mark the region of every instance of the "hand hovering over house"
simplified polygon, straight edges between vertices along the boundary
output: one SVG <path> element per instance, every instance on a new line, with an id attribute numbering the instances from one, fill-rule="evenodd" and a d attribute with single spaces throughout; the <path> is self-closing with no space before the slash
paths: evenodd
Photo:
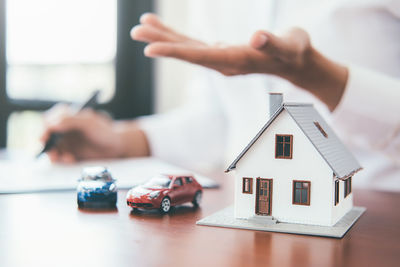
<path id="1" fill-rule="evenodd" d="M 65 105 L 57 105 L 45 113 L 44 119 L 45 129 L 40 139 L 44 144 L 48 139 L 51 133 L 63 133 L 62 137 L 54 148 L 47 152 L 51 161 L 58 162 L 71 163 L 77 161 L 91 159 L 142 156 L 148 156 L 149 152 L 147 140 L 144 134 L 133 121 L 119 122 L 112 121 L 108 116 L 96 112 L 90 109 L 86 109 L 78 113 L 73 112 L 71 108 Z"/>
<path id="2" fill-rule="evenodd" d="M 144 52 L 147 57 L 171 57 L 197 64 L 213 69 L 227 76 L 254 73 L 272 74 L 283 78 L 312 93 L 327 105 L 333 111 L 340 100 L 347 82 L 348 68 L 330 60 L 317 51 L 311 44 L 309 36 L 303 29 L 295 28 L 288 31 L 283 35 L 278 36 L 266 31 L 258 31 L 254 33 L 248 44 L 230 46 L 210 45 L 183 35 L 167 27 L 153 14 L 143 14 L 140 20 L 140 25 L 134 27 L 131 32 L 132 39 L 149 43 Z"/>

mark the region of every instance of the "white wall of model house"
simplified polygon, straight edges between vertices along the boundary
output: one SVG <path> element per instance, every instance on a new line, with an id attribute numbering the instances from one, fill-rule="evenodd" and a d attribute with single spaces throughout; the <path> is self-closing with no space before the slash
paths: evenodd
<path id="1" fill-rule="evenodd" d="M 341 200 L 338 205 L 334 207 L 334 182 L 332 170 L 313 145 L 285 109 L 280 114 L 237 164 L 235 171 L 235 217 L 245 219 L 255 216 L 256 196 L 256 177 L 273 179 L 271 203 L 271 215 L 280 222 L 298 223 L 331 226 L 347 212 L 352 206 L 352 196 L 348 196 L 343 202 L 343 182 L 340 182 Z M 293 148 L 292 159 L 275 159 L 275 134 L 293 134 Z M 293 180 L 302 180 L 311 182 L 309 206 L 292 204 L 293 199 Z M 253 194 L 246 194 L 242 193 L 243 177 L 253 178 Z"/>
<path id="2" fill-rule="evenodd" d="M 334 224 L 342 218 L 346 213 L 352 209 L 353 205 L 353 195 L 352 193 L 345 197 L 344 194 L 345 194 L 344 187 L 345 182 L 343 181 L 339 181 L 339 202 L 335 207 L 335 204 L 332 208 L 332 225 Z M 334 192 L 334 181 L 332 181 L 332 186 Z"/>

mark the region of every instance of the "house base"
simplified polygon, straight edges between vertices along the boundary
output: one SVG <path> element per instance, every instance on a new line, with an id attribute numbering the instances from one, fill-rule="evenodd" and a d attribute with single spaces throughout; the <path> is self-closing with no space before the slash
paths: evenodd
<path id="1" fill-rule="evenodd" d="M 234 209 L 232 205 L 196 222 L 197 225 L 211 226 L 233 228 L 263 231 L 299 234 L 303 235 L 322 236 L 327 237 L 342 238 L 351 227 L 366 210 L 366 207 L 354 207 L 340 220 L 333 226 L 324 226 L 277 222 L 276 224 L 261 224 L 252 220 L 238 219 L 234 218 Z"/>

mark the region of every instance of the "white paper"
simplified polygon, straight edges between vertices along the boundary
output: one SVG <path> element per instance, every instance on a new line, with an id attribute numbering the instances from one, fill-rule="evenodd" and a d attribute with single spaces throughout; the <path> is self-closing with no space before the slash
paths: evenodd
<path id="1" fill-rule="evenodd" d="M 184 169 L 169 164 L 155 158 L 135 158 L 114 160 L 89 161 L 71 165 L 51 164 L 45 157 L 37 160 L 25 159 L 0 160 L 0 194 L 17 193 L 70 190 L 75 190 L 83 168 L 91 166 L 103 166 L 108 168 L 114 178 L 119 189 L 127 189 L 144 182 L 153 176 L 159 174 L 193 174 L 198 181 L 203 187 L 207 188 L 218 187 L 217 183 L 211 179 Z"/>

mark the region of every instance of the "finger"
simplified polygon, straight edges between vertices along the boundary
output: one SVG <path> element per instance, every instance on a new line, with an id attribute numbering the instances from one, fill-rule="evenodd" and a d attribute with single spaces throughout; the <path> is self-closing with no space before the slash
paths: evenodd
<path id="1" fill-rule="evenodd" d="M 45 129 L 41 136 L 40 135 L 39 140 L 41 143 L 45 143 L 49 138 L 51 133 L 49 130 L 50 129 Z"/>
<path id="2" fill-rule="evenodd" d="M 56 118 L 58 119 L 53 119 L 49 121 L 44 123 L 44 128 L 42 133 L 39 138 L 39 141 L 43 144 L 45 144 L 50 137 L 53 132 L 55 132 L 55 130 L 54 129 L 56 124 L 60 123 L 61 118 Z"/>
<path id="3" fill-rule="evenodd" d="M 144 26 L 150 26 L 162 32 L 163 32 L 171 37 L 176 41 L 190 42 L 201 43 L 201 42 L 191 38 L 187 36 L 176 31 L 162 23 L 158 16 L 152 13 L 146 13 L 142 15 L 140 19 L 140 23 Z M 133 28 L 131 31 L 131 35 L 133 39 L 137 40 L 132 36 Z"/>
<path id="4" fill-rule="evenodd" d="M 148 45 L 145 49 L 145 55 L 152 57 L 158 57 L 160 56 L 171 57 L 213 69 L 225 75 L 235 75 L 248 73 L 248 65 L 250 54 L 259 53 L 255 50 L 248 47 L 241 46 L 233 47 L 216 47 L 198 46 L 189 44 L 173 43 L 163 43 L 159 42 Z"/>
<path id="5" fill-rule="evenodd" d="M 163 31 L 150 25 L 138 25 L 131 29 L 131 35 L 132 39 L 139 41 L 146 42 L 152 42 L 159 41 L 168 42 L 185 41 L 178 36 L 177 36 L 166 31 Z"/>
<path id="6" fill-rule="evenodd" d="M 218 70 L 235 67 L 240 68 L 252 52 L 249 47 L 243 46 L 217 47 L 215 46 L 202 46 L 185 43 L 175 43 L 158 42 L 148 45 L 145 49 L 145 55 L 151 57 L 172 57 Z M 253 50 L 257 53 L 261 53 L 259 52 Z"/>
<path id="7" fill-rule="evenodd" d="M 57 150 L 55 149 L 51 150 L 46 152 L 51 162 L 58 162 L 59 160 L 59 154 Z"/>
<path id="8" fill-rule="evenodd" d="M 199 64 L 207 62 L 205 57 L 219 57 L 218 48 L 208 48 L 210 47 L 205 48 L 194 45 L 181 43 L 163 42 L 157 42 L 150 44 L 145 48 L 144 52 L 146 56 L 151 57 L 172 57 Z"/>
<path id="9" fill-rule="evenodd" d="M 269 38 L 267 33 L 266 33 L 262 31 L 259 31 L 254 34 L 253 35 L 250 40 L 250 46 L 256 49 L 262 49 L 267 43 Z"/>
<path id="10" fill-rule="evenodd" d="M 277 54 L 282 53 L 285 48 L 286 50 L 286 43 L 285 43 L 278 37 L 268 32 L 260 30 L 253 34 L 253 35 L 250 40 L 250 46 L 261 51 L 266 52 L 272 54 Z"/>
<path id="11" fill-rule="evenodd" d="M 261 30 L 254 33 L 250 40 L 250 46 L 258 50 L 262 51 L 271 55 L 280 57 L 283 56 L 290 56 L 299 51 L 303 51 L 309 43 L 309 39 L 307 33 L 303 30 L 299 28 L 293 28 L 288 31 L 282 36 L 277 36 L 271 33 Z"/>
<path id="12" fill-rule="evenodd" d="M 310 43 L 310 39 L 308 33 L 302 29 L 297 27 L 294 27 L 290 29 L 282 36 L 285 40 L 286 38 L 286 43 L 290 43 L 295 45 L 295 47 L 298 51 L 302 51 L 308 47 L 309 47 Z"/>
<path id="13" fill-rule="evenodd" d="M 158 16 L 152 13 L 144 13 L 140 18 L 140 22 L 141 24 L 150 25 L 164 31 L 170 31 L 172 30 L 161 22 Z"/>
<path id="14" fill-rule="evenodd" d="M 68 153 L 66 152 L 61 155 L 61 159 L 60 161 L 67 164 L 71 164 L 76 162 L 76 160 L 75 156 L 71 153 Z"/>

